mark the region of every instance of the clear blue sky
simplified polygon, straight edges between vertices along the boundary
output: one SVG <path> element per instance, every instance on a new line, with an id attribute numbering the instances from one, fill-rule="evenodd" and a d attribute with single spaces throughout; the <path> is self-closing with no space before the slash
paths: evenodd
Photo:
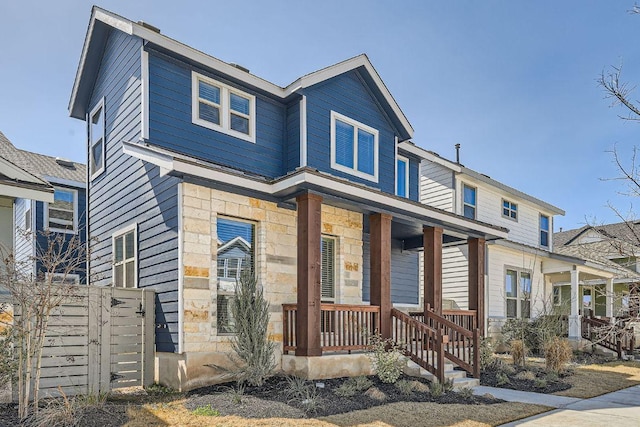
<path id="1" fill-rule="evenodd" d="M 624 110 L 612 107 L 595 81 L 605 67 L 624 63 L 625 77 L 640 84 L 640 57 L 636 46 L 640 35 L 640 16 L 627 14 L 634 0 L 596 1 L 348 1 L 196 1 L 104 0 L 98 5 L 135 21 L 144 20 L 160 28 L 164 34 L 221 59 L 245 65 L 252 73 L 283 86 L 304 74 L 364 52 L 369 57 L 415 129 L 414 143 L 453 159 L 455 142 L 462 144 L 461 161 L 465 165 L 568 211 L 565 217 L 556 217 L 555 228 L 574 228 L 592 220 L 606 222 L 619 220 L 606 205 L 609 201 L 626 211 L 634 200 L 616 195 L 625 188 L 620 182 L 601 181 L 618 175 L 609 151 L 616 145 L 623 158 L 628 160 L 640 130 L 640 123 L 624 122 L 617 117 Z M 63 0 L 54 1 L 4 0 L 0 3 L 0 129 L 18 148 L 85 161 L 85 123 L 68 117 L 67 105 L 89 19 L 92 2 Z"/>

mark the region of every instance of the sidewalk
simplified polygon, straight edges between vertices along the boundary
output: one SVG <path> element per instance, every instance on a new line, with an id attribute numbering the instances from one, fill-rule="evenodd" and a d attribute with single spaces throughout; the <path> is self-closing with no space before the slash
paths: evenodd
<path id="1" fill-rule="evenodd" d="M 474 388 L 474 394 L 480 395 L 488 393 L 497 398 L 509 401 L 538 404 L 553 407 L 558 409 L 503 425 L 502 427 L 520 426 L 531 427 L 537 426 L 552 427 L 565 427 L 574 426 L 587 427 L 594 426 L 636 427 L 640 426 L 640 386 L 636 386 L 588 399 L 582 399 L 536 393 L 517 391 L 491 387 L 479 386 Z"/>

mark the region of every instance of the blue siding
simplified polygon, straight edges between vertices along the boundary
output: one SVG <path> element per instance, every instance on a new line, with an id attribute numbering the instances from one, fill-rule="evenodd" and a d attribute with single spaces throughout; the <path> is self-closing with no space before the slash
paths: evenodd
<path id="1" fill-rule="evenodd" d="M 287 166 L 285 172 L 289 172 L 300 166 L 300 100 L 295 100 L 288 105 L 287 110 L 287 147 L 286 156 Z"/>
<path id="2" fill-rule="evenodd" d="M 33 266 L 28 266 L 34 253 L 34 240 L 24 233 L 26 225 L 25 224 L 25 212 L 34 205 L 31 200 L 17 198 L 14 205 L 15 225 L 14 227 L 15 245 L 13 249 L 16 261 L 27 268 L 32 272 L 33 270 Z"/>
<path id="3" fill-rule="evenodd" d="M 122 151 L 122 141 L 137 141 L 141 136 L 141 55 L 142 41 L 113 29 L 107 41 L 99 73 L 88 110 L 92 108 L 104 95 L 107 133 L 106 142 L 106 171 L 90 183 L 89 230 L 91 236 L 97 238 L 92 244 L 91 270 L 95 278 L 93 284 L 107 286 L 112 284 L 112 235 L 129 224 L 138 223 L 138 287 L 153 287 L 156 292 L 156 351 L 177 351 L 178 335 L 178 223 L 177 177 L 160 177 L 158 168 L 126 155 Z"/>
<path id="4" fill-rule="evenodd" d="M 54 236 L 48 237 L 42 233 L 48 226 L 44 223 L 45 211 L 49 206 L 42 202 L 36 202 L 36 244 L 39 252 L 45 250 Z M 55 183 L 55 187 L 63 189 L 67 188 L 72 189 L 77 191 L 78 215 L 78 232 L 80 237 L 80 241 L 83 246 L 86 242 L 86 193 L 84 189 L 59 185 Z M 86 258 L 78 269 L 71 272 L 80 276 L 80 283 L 86 284 Z M 36 269 L 42 273 L 44 269 L 39 261 Z M 73 235 L 68 234 L 64 237 L 67 242 L 73 238 Z"/>
<path id="5" fill-rule="evenodd" d="M 419 302 L 419 252 L 402 250 L 402 240 L 391 239 L 391 299 L 393 304 L 408 304 L 417 305 Z M 370 257 L 369 234 L 363 234 L 363 301 L 370 301 Z"/>
<path id="6" fill-rule="evenodd" d="M 308 165 L 319 170 L 337 176 L 378 188 L 387 193 L 395 194 L 395 132 L 390 122 L 360 77 L 357 71 L 351 71 L 306 89 L 307 105 Z M 331 168 L 330 145 L 331 110 L 333 110 L 379 131 L 379 178 L 378 183 L 357 177 Z"/>
<path id="7" fill-rule="evenodd" d="M 176 60 L 172 60 L 157 52 L 149 51 L 149 64 L 150 142 L 156 145 L 192 156 L 253 173 L 273 178 L 283 175 L 286 169 L 285 158 L 285 133 L 286 106 L 240 86 L 241 90 L 256 96 L 256 143 L 246 141 L 192 123 L 191 67 Z M 196 71 L 229 85 L 237 86 L 230 82 L 214 75 L 196 69 Z"/>

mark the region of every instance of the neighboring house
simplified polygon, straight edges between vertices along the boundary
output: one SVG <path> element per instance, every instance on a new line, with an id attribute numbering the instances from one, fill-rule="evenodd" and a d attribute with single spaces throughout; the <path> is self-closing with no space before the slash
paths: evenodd
<path id="1" fill-rule="evenodd" d="M 485 300 L 489 335 L 496 335 L 507 318 L 533 318 L 542 314 L 561 313 L 570 314 L 569 337 L 577 340 L 580 336 L 580 311 L 576 309 L 577 298 L 571 298 L 571 287 L 592 280 L 608 281 L 617 273 L 617 266 L 586 258 L 577 253 L 558 253 L 553 232 L 553 219 L 555 215 L 564 215 L 564 211 L 548 203 L 508 186 L 485 175 L 404 141 L 399 147 L 421 158 L 420 188 L 421 202 L 470 218 L 509 229 L 508 239 L 487 241 L 486 264 L 486 289 Z M 463 241 L 445 245 L 443 252 L 443 296 L 446 307 L 454 309 L 468 309 L 467 284 L 468 247 Z M 565 308 L 557 307 L 565 303 Z"/>
<path id="2" fill-rule="evenodd" d="M 393 335 L 392 322 L 406 321 L 393 305 L 416 306 L 422 299 L 438 313 L 442 310 L 441 263 L 442 243 L 468 242 L 472 248 L 469 289 L 482 323 L 484 241 L 508 237 L 506 229 L 420 203 L 419 156 L 399 142 L 412 138 L 412 127 L 365 54 L 306 75 L 284 88 L 263 80 L 242 67 L 221 61 L 163 35 L 157 28 L 94 7 L 69 105 L 70 116 L 88 122 L 89 136 L 88 228 L 93 252 L 102 255 L 90 263 L 91 272 L 101 277 L 94 285 L 152 288 L 156 291 L 156 381 L 184 390 L 217 380 L 220 373 L 210 366 L 227 363 L 233 324 L 227 305 L 234 295 L 230 283 L 246 268 L 253 268 L 271 306 L 270 335 L 278 344 L 278 367 L 310 378 L 361 373 L 369 365 L 365 356 L 354 354 L 326 356 L 327 351 L 345 352 L 364 348 L 364 333 L 376 328 L 385 338 Z M 420 288 L 419 252 L 425 248 L 423 272 L 427 287 Z"/>
<path id="3" fill-rule="evenodd" d="M 2 205 L 0 209 L 0 219 L 7 227 L 0 227 L 3 248 L 14 253 L 17 261 L 24 267 L 36 274 L 43 272 L 43 267 L 36 261 L 38 248 L 45 248 L 53 235 L 47 237 L 45 231 L 64 234 L 65 236 L 80 235 L 81 245 L 86 241 L 84 227 L 86 167 L 82 164 L 18 149 L 0 132 L 0 163 L 2 178 L 0 186 Z M 65 275 L 64 280 L 76 283 L 86 283 L 86 273 L 84 269 Z"/>
<path id="4" fill-rule="evenodd" d="M 592 226 L 586 226 L 576 229 L 562 231 L 554 233 L 555 251 L 562 254 L 579 257 L 610 266 L 617 269 L 618 273 L 610 280 L 591 280 L 580 285 L 578 297 L 581 314 L 590 314 L 594 316 L 611 318 L 628 316 L 632 314 L 637 317 L 637 307 L 633 307 L 638 298 L 629 295 L 637 292 L 637 286 L 640 281 L 640 224 L 636 221 L 625 222 Z M 559 293 L 563 299 L 571 294 L 567 286 L 561 286 Z"/>

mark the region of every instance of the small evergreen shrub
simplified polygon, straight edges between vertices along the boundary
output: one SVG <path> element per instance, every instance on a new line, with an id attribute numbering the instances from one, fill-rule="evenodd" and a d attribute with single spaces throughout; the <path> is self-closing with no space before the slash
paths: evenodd
<path id="1" fill-rule="evenodd" d="M 411 381 L 404 380 L 400 380 L 395 383 L 395 386 L 401 394 L 405 396 L 409 396 L 413 393 L 414 389 L 413 382 Z"/>
<path id="2" fill-rule="evenodd" d="M 534 382 L 534 387 L 540 389 L 546 388 L 547 386 L 547 380 L 546 380 L 542 378 L 536 378 Z"/>
<path id="3" fill-rule="evenodd" d="M 433 381 L 430 385 L 429 390 L 432 397 L 437 398 L 441 397 L 445 392 L 445 388 L 444 384 L 441 383 L 436 381 Z"/>
<path id="4" fill-rule="evenodd" d="M 521 380 L 535 381 L 536 379 L 536 375 L 534 372 L 525 370 L 521 372 L 516 375 L 516 379 Z"/>
<path id="5" fill-rule="evenodd" d="M 496 376 L 497 384 L 499 385 L 503 385 L 510 384 L 511 382 L 509 378 L 505 373 L 501 372 L 499 372 Z"/>
<path id="6" fill-rule="evenodd" d="M 473 395 L 473 389 L 469 387 L 464 387 L 462 388 L 461 388 L 457 391 L 458 395 L 464 399 L 471 399 Z"/>
<path id="7" fill-rule="evenodd" d="M 401 364 L 403 359 L 403 355 L 401 350 L 401 346 L 390 339 L 382 339 L 380 335 L 372 335 L 368 355 L 372 362 L 373 368 L 376 374 L 381 381 L 385 383 L 394 383 L 398 380 L 402 373 L 402 368 Z"/>

